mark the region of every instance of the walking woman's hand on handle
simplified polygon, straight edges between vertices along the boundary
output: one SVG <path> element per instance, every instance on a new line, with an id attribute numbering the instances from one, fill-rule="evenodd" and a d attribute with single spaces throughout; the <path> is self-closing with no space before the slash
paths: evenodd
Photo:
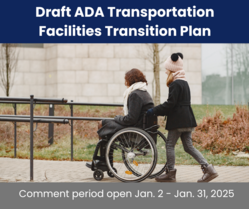
<path id="1" fill-rule="evenodd" d="M 146 116 L 152 116 L 154 113 L 153 108 L 149 109 L 146 113 Z"/>

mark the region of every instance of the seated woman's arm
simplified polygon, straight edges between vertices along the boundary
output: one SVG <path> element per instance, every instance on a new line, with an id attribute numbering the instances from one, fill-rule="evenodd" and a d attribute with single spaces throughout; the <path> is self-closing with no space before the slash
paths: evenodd
<path id="1" fill-rule="evenodd" d="M 142 109 L 143 102 L 141 98 L 135 93 L 132 93 L 128 98 L 128 114 L 125 116 L 120 116 L 120 115 L 115 117 L 114 120 L 118 123 L 125 126 L 134 126 L 138 121 L 140 114 L 140 113 Z"/>

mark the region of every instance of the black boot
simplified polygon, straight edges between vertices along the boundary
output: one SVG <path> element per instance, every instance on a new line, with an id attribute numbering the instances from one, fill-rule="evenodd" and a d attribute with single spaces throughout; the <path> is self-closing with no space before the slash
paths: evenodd
<path id="1" fill-rule="evenodd" d="M 159 182 L 176 182 L 176 176 L 175 178 L 176 174 L 177 169 L 176 171 L 176 169 L 172 170 L 169 170 L 167 167 L 166 169 L 166 174 L 164 174 L 155 178 L 156 181 Z"/>
<path id="2" fill-rule="evenodd" d="M 218 174 L 214 168 L 212 164 L 207 165 L 209 166 L 203 166 L 202 164 L 201 168 L 203 172 L 204 176 L 203 174 L 202 178 L 197 181 L 197 182 L 201 183 L 202 182 L 208 182 L 212 180 L 217 177 L 218 177 Z"/>
<path id="3" fill-rule="evenodd" d="M 86 162 L 86 167 L 90 168 L 91 170 L 92 166 L 92 162 Z"/>

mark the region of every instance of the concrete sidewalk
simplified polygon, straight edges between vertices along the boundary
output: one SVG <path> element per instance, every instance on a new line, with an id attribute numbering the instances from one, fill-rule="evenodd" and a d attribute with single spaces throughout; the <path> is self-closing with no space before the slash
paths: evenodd
<path id="1" fill-rule="evenodd" d="M 85 162 L 55 161 L 38 160 L 34 160 L 34 181 L 37 182 L 96 182 L 93 177 L 93 172 L 85 166 Z M 27 159 L 0 158 L 0 182 L 29 182 L 30 170 L 30 161 Z M 213 180 L 212 182 L 249 182 L 249 166 L 244 167 L 240 166 L 215 166 L 216 169 L 220 176 Z M 177 173 L 177 182 L 195 182 L 202 176 L 202 172 L 200 166 L 182 165 L 176 165 Z M 105 173 L 105 178 L 100 182 L 121 182 L 115 178 L 111 178 Z M 155 182 L 155 179 L 148 179 L 143 182 Z"/>

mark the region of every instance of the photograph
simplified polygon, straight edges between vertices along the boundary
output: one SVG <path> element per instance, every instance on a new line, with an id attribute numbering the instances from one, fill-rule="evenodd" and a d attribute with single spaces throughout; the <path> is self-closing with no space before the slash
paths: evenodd
<path id="1" fill-rule="evenodd" d="M 174 182 L 178 183 L 187 182 L 199 183 L 210 182 L 249 182 L 249 62 L 249 44 L 244 43 L 94 43 L 1 43 L 0 49 L 0 182 L 108 182 L 145 182 L 149 183 Z"/>

